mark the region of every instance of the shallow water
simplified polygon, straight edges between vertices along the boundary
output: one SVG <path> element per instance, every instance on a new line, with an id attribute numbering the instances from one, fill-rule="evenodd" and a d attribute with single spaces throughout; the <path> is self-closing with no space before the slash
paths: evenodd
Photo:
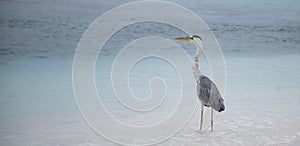
<path id="1" fill-rule="evenodd" d="M 206 0 L 201 2 L 195 1 L 181 2 L 172 0 L 191 9 L 204 19 L 216 36 L 221 46 L 225 58 L 227 70 L 227 78 L 225 96 L 226 111 L 216 116 L 215 125 L 215 132 L 210 133 L 207 122 L 205 132 L 198 133 L 198 111 L 183 130 L 162 145 L 186 144 L 221 145 L 264 145 L 299 144 L 300 118 L 299 112 L 300 92 L 300 51 L 300 33 L 299 2 L 295 0 L 282 1 L 275 0 L 243 2 L 234 0 L 223 2 Z M 95 134 L 82 119 L 78 111 L 73 94 L 72 83 L 72 62 L 77 44 L 82 34 L 92 21 L 109 9 L 126 2 L 122 1 L 103 2 L 99 1 L 78 1 L 74 0 L 52 1 L 21 0 L 11 1 L 0 1 L 0 119 L 0 145 L 114 145 Z M 156 23 L 136 24 L 126 28 L 108 45 L 100 56 L 103 62 L 98 62 L 96 80 L 99 92 L 110 88 L 105 84 L 100 84 L 110 80 L 109 65 L 122 44 L 126 44 L 128 40 L 133 40 L 147 34 L 157 34 L 169 38 L 182 35 L 184 33 L 167 25 L 160 25 Z M 135 82 L 131 83 L 133 92 L 142 98 L 146 97 L 150 94 L 145 80 L 157 74 L 165 79 L 170 91 L 178 89 L 178 81 L 173 69 L 166 63 L 159 60 L 145 60 L 136 66 L 131 75 Z M 119 118 L 133 123 L 143 121 L 142 116 L 136 116 L 131 113 L 126 115 L 122 114 L 122 109 L 115 100 L 110 99 L 115 95 L 110 91 L 105 92 L 104 100 L 112 113 Z M 204 74 L 210 76 L 210 69 L 207 60 L 202 55 L 201 69 Z M 143 117 L 158 119 L 167 115 L 172 110 L 171 105 L 152 117 Z M 191 56 L 194 52 L 194 45 L 182 43 L 183 48 Z M 206 121 L 210 118 L 206 111 Z M 173 104 L 173 100 L 168 100 Z"/>

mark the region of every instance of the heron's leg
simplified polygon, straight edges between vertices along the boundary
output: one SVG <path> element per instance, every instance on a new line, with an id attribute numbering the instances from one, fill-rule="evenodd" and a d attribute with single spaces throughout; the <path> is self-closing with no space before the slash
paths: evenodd
<path id="1" fill-rule="evenodd" d="M 211 131 L 213 131 L 213 108 L 211 108 Z"/>
<path id="2" fill-rule="evenodd" d="M 201 109 L 200 122 L 200 132 L 202 130 L 203 118 L 203 112 L 204 106 L 205 105 L 201 104 Z"/>

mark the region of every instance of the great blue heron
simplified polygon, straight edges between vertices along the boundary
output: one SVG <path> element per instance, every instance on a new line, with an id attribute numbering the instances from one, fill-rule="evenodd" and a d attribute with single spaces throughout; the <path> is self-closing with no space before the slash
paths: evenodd
<path id="1" fill-rule="evenodd" d="M 221 112 L 225 110 L 224 100 L 221 95 L 217 87 L 213 82 L 212 80 L 211 80 L 200 72 L 198 63 L 201 52 L 203 48 L 202 38 L 197 35 L 193 35 L 193 36 L 175 38 L 175 40 L 181 40 L 188 41 L 194 43 L 197 47 L 197 51 L 194 58 L 193 71 L 194 78 L 195 78 L 197 82 L 197 86 L 196 88 L 198 97 L 201 102 L 201 106 L 200 125 L 200 131 L 202 130 L 203 118 L 203 112 L 204 106 L 209 107 L 211 107 L 211 131 L 213 131 L 213 109 L 219 112 Z"/>

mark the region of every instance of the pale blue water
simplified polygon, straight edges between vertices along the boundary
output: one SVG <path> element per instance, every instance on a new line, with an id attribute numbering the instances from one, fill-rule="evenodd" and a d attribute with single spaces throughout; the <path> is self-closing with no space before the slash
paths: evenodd
<path id="1" fill-rule="evenodd" d="M 6 123 L 23 122 L 41 116 L 57 114 L 67 112 L 77 112 L 72 89 L 72 63 L 75 50 L 80 37 L 91 22 L 106 11 L 127 1 L 101 1 L 91 0 L 87 1 L 71 0 L 47 0 L 43 1 L 35 0 L 1 0 L 0 5 L 0 129 Z M 207 0 L 203 1 L 193 0 L 187 2 L 173 1 L 190 9 L 204 19 L 216 36 L 221 46 L 225 58 L 227 69 L 227 102 L 236 106 L 244 105 L 249 107 L 254 103 L 267 106 L 259 106 L 258 111 L 270 111 L 270 106 L 287 108 L 285 114 L 298 114 L 294 111 L 299 111 L 300 93 L 300 14 L 300 0 L 263 0 L 245 1 L 233 0 L 227 1 Z M 150 35 L 157 34 L 167 38 L 183 35 L 184 33 L 167 25 L 160 25 L 156 23 L 145 23 L 131 26 L 119 34 L 114 41 L 107 45 L 102 54 L 108 65 L 118 51 L 118 46 L 125 45 L 127 41 L 136 39 L 146 34 Z M 138 66 L 136 75 L 137 79 L 150 76 L 149 72 L 144 74 L 137 74 L 143 71 L 143 67 Z M 194 46 L 186 43 L 181 43 L 191 56 L 194 52 Z M 209 68 L 204 58 L 201 67 L 205 74 L 209 74 Z M 132 89 L 139 94 L 148 93 L 147 88 L 140 89 Z M 148 84 L 138 80 L 131 85 L 141 86 Z M 171 80 L 167 83 L 172 85 L 177 80 Z M 100 78 L 110 74 L 98 74 Z M 172 67 L 166 70 L 173 73 Z M 149 67 L 155 63 L 149 61 Z M 239 97 L 246 95 L 244 99 Z M 267 105 L 271 101 L 272 105 Z"/>

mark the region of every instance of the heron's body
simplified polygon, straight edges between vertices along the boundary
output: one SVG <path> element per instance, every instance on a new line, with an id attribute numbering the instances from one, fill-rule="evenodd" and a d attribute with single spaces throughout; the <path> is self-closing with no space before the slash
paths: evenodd
<path id="1" fill-rule="evenodd" d="M 203 46 L 201 37 L 197 36 L 198 35 L 194 35 L 190 37 L 186 37 L 174 38 L 177 40 L 184 40 L 192 42 L 197 46 L 197 51 L 194 58 L 193 70 L 193 74 L 195 79 L 197 82 L 197 86 L 196 88 L 198 97 L 201 102 L 201 107 L 200 130 L 202 129 L 203 119 L 203 110 L 204 106 L 212 108 L 211 113 L 211 131 L 213 131 L 213 109 L 219 112 L 221 112 L 225 110 L 225 106 L 223 102 L 224 101 L 216 85 L 207 77 L 201 74 L 198 63 L 201 55 L 201 53 Z"/>
<path id="2" fill-rule="evenodd" d="M 223 111 L 225 108 L 224 106 L 220 105 L 219 100 L 223 98 L 222 97 L 218 90 L 216 85 L 207 77 L 203 75 L 200 75 L 200 77 L 198 81 L 197 82 L 197 95 L 202 104 L 207 107 L 210 107 L 219 112 Z"/>

